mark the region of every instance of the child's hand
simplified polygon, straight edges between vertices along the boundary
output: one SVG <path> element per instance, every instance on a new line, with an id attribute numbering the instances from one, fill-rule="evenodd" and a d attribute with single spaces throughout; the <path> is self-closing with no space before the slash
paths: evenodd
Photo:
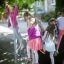
<path id="1" fill-rule="evenodd" d="M 41 53 L 45 54 L 46 52 L 46 50 L 42 49 L 38 51 L 42 52 Z"/>
<path id="2" fill-rule="evenodd" d="M 59 53 L 57 49 L 54 53 L 54 56 L 57 56 Z"/>

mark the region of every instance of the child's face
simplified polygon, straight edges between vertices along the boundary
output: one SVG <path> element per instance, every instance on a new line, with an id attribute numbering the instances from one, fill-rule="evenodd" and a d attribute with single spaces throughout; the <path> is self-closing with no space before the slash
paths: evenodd
<path id="1" fill-rule="evenodd" d="M 33 18 L 30 20 L 30 24 L 31 26 L 35 25 L 36 21 L 35 22 L 35 18 Z"/>
<path id="2" fill-rule="evenodd" d="M 31 18 L 30 21 L 31 24 L 34 24 L 35 22 L 35 18 Z"/>

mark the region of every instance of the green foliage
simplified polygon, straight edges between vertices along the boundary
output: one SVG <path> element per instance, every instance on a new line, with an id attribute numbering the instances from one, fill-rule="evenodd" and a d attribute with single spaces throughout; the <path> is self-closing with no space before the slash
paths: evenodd
<path id="1" fill-rule="evenodd" d="M 0 0 L 0 12 L 1 14 L 4 10 L 5 6 L 5 1 L 4 0 Z"/>
<path id="2" fill-rule="evenodd" d="M 29 5 L 26 3 L 25 2 L 22 6 L 22 10 L 23 8 L 28 9 L 29 9 Z"/>
<path id="3" fill-rule="evenodd" d="M 24 8 L 27 9 L 27 8 L 30 9 L 30 5 L 36 0 L 24 0 L 26 1 L 23 0 L 22 9 Z"/>
<path id="4" fill-rule="evenodd" d="M 5 2 L 8 2 L 12 7 L 15 2 L 18 6 L 19 10 L 23 10 L 21 9 L 26 8 L 30 9 L 31 4 L 36 1 L 40 1 L 38 0 L 0 0 L 0 13 L 5 12 Z M 44 0 L 40 0 L 42 1 Z"/>
<path id="5" fill-rule="evenodd" d="M 51 12 L 45 13 L 42 15 L 42 20 L 43 20 L 47 22 L 48 22 L 50 18 L 55 18 L 56 16 L 56 15 L 55 11 Z"/>
<path id="6" fill-rule="evenodd" d="M 56 12 L 62 11 L 64 7 L 64 0 L 56 0 Z"/>

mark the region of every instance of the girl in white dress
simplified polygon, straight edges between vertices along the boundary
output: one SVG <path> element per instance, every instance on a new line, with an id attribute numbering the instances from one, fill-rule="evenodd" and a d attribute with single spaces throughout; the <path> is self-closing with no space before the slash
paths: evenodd
<path id="1" fill-rule="evenodd" d="M 55 41 L 56 43 L 55 38 L 54 32 L 55 26 L 51 25 L 50 24 L 47 28 L 47 29 L 44 34 L 43 39 L 45 41 L 45 45 L 44 46 L 46 51 L 50 53 L 51 64 L 54 64 L 54 58 L 55 46 Z"/>

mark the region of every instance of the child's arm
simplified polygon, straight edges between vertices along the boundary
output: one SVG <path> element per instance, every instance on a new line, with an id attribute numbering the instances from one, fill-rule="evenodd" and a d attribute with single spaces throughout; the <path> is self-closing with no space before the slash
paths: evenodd
<path id="1" fill-rule="evenodd" d="M 18 8 L 16 4 L 14 4 L 14 10 L 13 11 L 15 16 L 19 15 L 18 14 Z"/>
<path id="2" fill-rule="evenodd" d="M 8 3 L 5 3 L 6 7 L 6 12 L 9 16 L 10 12 L 10 11 Z M 8 27 L 12 26 L 11 25 L 9 17 L 8 18 Z"/>
<path id="3" fill-rule="evenodd" d="M 57 40 L 54 35 L 53 40 L 56 45 L 57 45 Z"/>
<path id="4" fill-rule="evenodd" d="M 55 54 L 56 56 L 59 52 L 58 51 L 57 44 L 57 40 L 54 36 L 53 39 L 53 40 L 55 44 L 55 49 L 56 49 Z"/>
<path id="5" fill-rule="evenodd" d="M 9 16 L 10 10 L 9 9 L 9 5 L 7 3 L 6 6 L 6 12 Z"/>
<path id="6" fill-rule="evenodd" d="M 42 38 L 43 42 L 45 40 L 47 35 L 47 31 L 46 30 Z"/>

